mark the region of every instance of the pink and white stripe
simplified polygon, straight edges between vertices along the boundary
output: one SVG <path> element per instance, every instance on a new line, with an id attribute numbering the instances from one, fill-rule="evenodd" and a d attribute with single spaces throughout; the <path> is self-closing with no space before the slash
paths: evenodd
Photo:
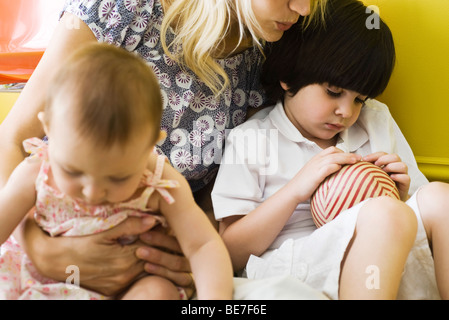
<path id="1" fill-rule="evenodd" d="M 365 162 L 360 162 L 356 164 L 344 166 L 337 172 L 325 179 L 312 196 L 311 203 L 311 210 L 313 219 L 317 227 L 319 227 L 332 220 L 341 212 L 368 198 L 372 198 L 380 196 L 391 196 L 400 200 L 398 190 L 394 182 L 387 173 L 377 166 L 371 163 Z"/>

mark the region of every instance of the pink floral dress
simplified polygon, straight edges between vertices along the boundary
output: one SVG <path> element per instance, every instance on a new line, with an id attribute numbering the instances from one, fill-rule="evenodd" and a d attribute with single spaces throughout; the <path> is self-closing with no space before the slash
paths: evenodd
<path id="1" fill-rule="evenodd" d="M 177 181 L 161 180 L 165 157 L 159 155 L 154 173 L 148 170 L 144 174 L 141 181 L 141 186 L 145 187 L 140 196 L 126 202 L 108 205 L 90 206 L 83 205 L 72 198 L 63 194 L 46 183 L 50 169 L 50 164 L 47 158 L 47 144 L 38 138 L 34 138 L 24 141 L 25 150 L 31 154 L 27 161 L 43 161 L 36 182 L 36 194 L 35 218 L 37 223 L 52 236 L 79 236 L 93 234 L 113 228 L 131 216 L 138 217 L 151 214 L 152 210 L 146 206 L 149 198 L 156 190 L 169 203 L 175 201 L 166 189 L 180 186 Z M 67 283 L 59 282 L 41 276 L 12 236 L 1 246 L 0 267 L 0 299 L 105 299 L 109 298 L 74 285 L 76 266 L 67 266 Z M 164 217 L 155 215 L 160 222 L 165 225 Z M 125 239 L 129 241 L 133 239 Z"/>

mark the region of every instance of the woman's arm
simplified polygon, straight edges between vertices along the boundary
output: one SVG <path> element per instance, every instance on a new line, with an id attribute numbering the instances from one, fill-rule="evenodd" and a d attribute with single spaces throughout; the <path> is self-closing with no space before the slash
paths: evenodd
<path id="1" fill-rule="evenodd" d="M 24 158 L 25 154 L 22 148 L 22 141 L 31 137 L 43 137 L 44 133 L 40 123 L 36 115 L 43 109 L 45 99 L 45 95 L 49 88 L 48 87 L 50 78 L 61 62 L 77 48 L 88 42 L 97 41 L 90 29 L 83 23 L 74 23 L 75 16 L 66 13 L 61 19 L 47 48 L 41 60 L 20 95 L 17 101 L 5 119 L 0 126 L 0 155 L 0 186 L 4 185 L 13 170 Z"/>
<path id="2" fill-rule="evenodd" d="M 6 241 L 20 222 L 33 207 L 36 199 L 35 185 L 35 181 L 39 171 L 40 166 L 40 162 L 32 163 L 26 161 L 22 161 L 13 172 L 4 187 L 0 191 L 0 244 Z"/>

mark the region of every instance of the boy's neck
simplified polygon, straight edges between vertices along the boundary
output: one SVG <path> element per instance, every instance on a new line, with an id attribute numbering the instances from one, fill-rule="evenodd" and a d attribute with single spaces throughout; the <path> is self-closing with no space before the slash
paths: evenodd
<path id="1" fill-rule="evenodd" d="M 338 133 L 337 135 L 332 138 L 333 139 L 328 140 L 314 139 L 310 141 L 312 141 L 316 143 L 320 148 L 325 149 L 332 146 L 336 146 L 339 138 L 339 137 Z"/>

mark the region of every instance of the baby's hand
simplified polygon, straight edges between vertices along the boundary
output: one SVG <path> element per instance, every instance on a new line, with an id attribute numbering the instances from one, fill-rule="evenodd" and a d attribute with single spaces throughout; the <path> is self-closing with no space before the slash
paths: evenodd
<path id="1" fill-rule="evenodd" d="M 363 161 L 371 162 L 376 165 L 383 169 L 391 178 L 395 182 L 398 189 L 401 200 L 406 201 L 409 197 L 408 193 L 410 186 L 411 179 L 408 173 L 408 167 L 401 159 L 397 154 L 388 154 L 384 152 L 377 152 L 363 157 Z"/>
<path id="2" fill-rule="evenodd" d="M 356 163 L 361 160 L 361 156 L 354 154 L 346 153 L 335 147 L 329 147 L 313 157 L 306 164 L 288 184 L 294 184 L 298 203 L 302 202 L 310 198 L 321 182 L 327 177 L 340 169 L 343 165 Z"/>

